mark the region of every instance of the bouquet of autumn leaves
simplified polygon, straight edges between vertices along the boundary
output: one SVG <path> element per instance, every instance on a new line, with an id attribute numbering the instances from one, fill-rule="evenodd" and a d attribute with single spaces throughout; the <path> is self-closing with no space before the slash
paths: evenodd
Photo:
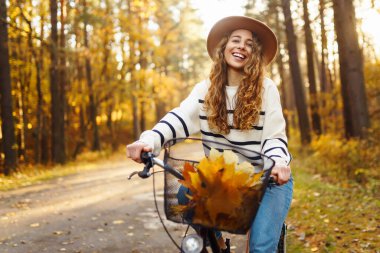
<path id="1" fill-rule="evenodd" d="M 251 224 L 253 212 L 256 212 L 257 206 L 254 201 L 259 201 L 261 194 L 260 188 L 262 184 L 261 176 L 264 172 L 255 173 L 252 165 L 248 162 L 238 163 L 238 156 L 231 151 L 227 150 L 221 153 L 212 148 L 208 157 L 204 157 L 195 167 L 188 163 L 184 164 L 183 174 L 184 180 L 179 180 L 179 182 L 190 190 L 190 194 L 185 195 L 189 200 L 188 204 L 173 206 L 174 213 L 184 214 L 188 211 L 192 212 L 191 222 L 194 224 L 200 224 L 207 227 L 213 227 L 222 230 L 234 232 L 243 230 L 243 233 L 247 231 Z"/>

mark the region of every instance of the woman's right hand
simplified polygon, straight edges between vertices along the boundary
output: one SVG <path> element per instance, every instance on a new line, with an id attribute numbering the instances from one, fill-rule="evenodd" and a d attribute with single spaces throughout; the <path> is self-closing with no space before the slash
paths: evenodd
<path id="1" fill-rule="evenodd" d="M 140 141 L 137 141 L 133 143 L 126 146 L 127 157 L 130 158 L 136 162 L 141 163 L 141 153 L 144 152 L 151 152 L 152 150 L 152 149 L 149 145 L 145 143 Z"/>

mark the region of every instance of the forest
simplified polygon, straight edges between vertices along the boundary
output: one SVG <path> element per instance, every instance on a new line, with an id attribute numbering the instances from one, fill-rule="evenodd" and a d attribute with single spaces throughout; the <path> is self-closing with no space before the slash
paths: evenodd
<path id="1" fill-rule="evenodd" d="M 200 33 L 203 24 L 190 0 L 27 0 L 0 0 L 0 52 L 1 116 L 0 148 L 1 158 L 0 174 L 7 175 L 38 165 L 48 166 L 75 161 L 77 156 L 86 152 L 116 151 L 137 138 L 142 131 L 149 128 L 187 95 L 195 83 L 207 77 L 210 63 L 205 46 L 205 35 Z M 245 14 L 263 20 L 274 29 L 279 41 L 279 52 L 276 59 L 267 70 L 267 74 L 279 85 L 290 141 L 296 144 L 295 152 L 307 152 L 314 170 L 326 176 L 355 181 L 363 184 L 379 178 L 380 136 L 380 74 L 379 41 L 374 37 L 375 17 L 379 20 L 380 2 L 372 0 L 343 1 L 339 0 L 283 0 L 263 1 L 247 0 L 244 7 Z"/>

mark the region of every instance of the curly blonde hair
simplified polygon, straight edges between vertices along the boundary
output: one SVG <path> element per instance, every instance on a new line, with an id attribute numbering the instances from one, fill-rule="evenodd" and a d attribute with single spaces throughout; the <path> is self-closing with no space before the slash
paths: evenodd
<path id="1" fill-rule="evenodd" d="M 253 38 L 252 53 L 248 61 L 243 70 L 243 76 L 234 99 L 236 102 L 233 117 L 233 128 L 243 130 L 247 130 L 251 129 L 258 119 L 260 115 L 262 100 L 262 96 L 264 73 L 264 62 L 262 54 L 262 46 L 255 36 Z M 207 119 L 211 130 L 226 134 L 230 133 L 230 127 L 228 124 L 227 99 L 225 86 L 228 85 L 227 70 L 227 64 L 225 60 L 224 52 L 230 36 L 225 36 L 218 44 L 214 58 L 213 65 L 211 69 L 209 78 L 211 83 L 205 98 L 204 105 L 208 115 Z"/>

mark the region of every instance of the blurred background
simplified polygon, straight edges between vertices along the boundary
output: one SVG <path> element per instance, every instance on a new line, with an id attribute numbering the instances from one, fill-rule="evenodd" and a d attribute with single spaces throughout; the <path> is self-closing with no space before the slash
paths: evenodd
<path id="1" fill-rule="evenodd" d="M 335 161 L 337 173 L 360 181 L 372 173 L 370 169 L 379 166 L 380 70 L 380 34 L 377 27 L 380 22 L 380 2 L 372 0 L 338 1 L 324 0 L 247 0 L 231 1 L 215 0 L 209 1 L 189 0 L 1 0 L 1 58 L 0 62 L 1 76 L 1 173 L 8 175 L 15 169 L 26 164 L 63 164 L 88 151 L 114 151 L 136 139 L 143 130 L 151 128 L 163 115 L 185 98 L 196 82 L 208 77 L 210 62 L 205 45 L 206 36 L 213 23 L 227 15 L 248 15 L 262 20 L 272 27 L 278 37 L 280 50 L 276 59 L 267 70 L 267 75 L 277 83 L 280 90 L 291 142 L 310 148 L 313 153 Z"/>

